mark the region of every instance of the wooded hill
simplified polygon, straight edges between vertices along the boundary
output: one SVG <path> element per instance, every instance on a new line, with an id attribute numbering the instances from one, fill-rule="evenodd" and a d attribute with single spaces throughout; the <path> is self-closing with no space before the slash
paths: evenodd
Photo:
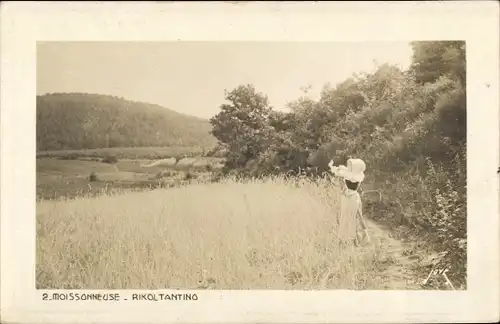
<path id="1" fill-rule="evenodd" d="M 37 119 L 36 123 L 37 139 L 37 151 L 54 150 L 70 150 L 118 147 L 124 147 L 189 146 L 207 148 L 213 147 L 216 143 L 216 139 L 209 133 L 212 128 L 208 120 L 182 114 L 158 105 L 132 101 L 108 95 L 79 93 L 56 93 L 37 96 Z"/>

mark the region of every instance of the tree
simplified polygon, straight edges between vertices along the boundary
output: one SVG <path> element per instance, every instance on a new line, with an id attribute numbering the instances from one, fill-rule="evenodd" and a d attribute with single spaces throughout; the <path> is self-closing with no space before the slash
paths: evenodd
<path id="1" fill-rule="evenodd" d="M 411 43 L 413 51 L 411 70 L 415 73 L 416 81 L 421 84 L 435 82 L 441 76 L 447 75 L 459 80 L 465 86 L 466 67 L 465 46 L 465 42 L 461 41 L 419 41 Z"/>
<path id="2" fill-rule="evenodd" d="M 217 138 L 220 144 L 228 149 L 228 154 L 226 163 L 226 167 L 231 169 L 236 168 L 243 168 L 250 161 L 258 158 L 258 156 L 268 148 L 272 140 L 272 128 L 268 122 L 272 109 L 269 104 L 267 96 L 256 91 L 253 85 L 241 85 L 230 92 L 225 92 L 225 99 L 229 102 L 220 106 L 221 111 L 209 120 L 213 127 L 211 134 Z"/>

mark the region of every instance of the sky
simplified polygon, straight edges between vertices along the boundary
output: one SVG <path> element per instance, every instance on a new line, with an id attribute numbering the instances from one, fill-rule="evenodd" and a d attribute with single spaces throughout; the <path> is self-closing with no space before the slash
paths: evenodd
<path id="1" fill-rule="evenodd" d="M 185 114 L 208 118 L 218 113 L 220 105 L 224 103 L 224 90 L 230 91 L 241 84 L 253 84 L 258 92 L 265 93 L 274 109 L 285 110 L 286 104 L 300 97 L 303 93 L 301 89 L 311 84 L 310 96 L 315 100 L 326 83 L 335 85 L 350 77 L 353 73 L 373 71 L 376 66 L 375 62 L 396 64 L 405 70 L 410 64 L 412 49 L 408 42 L 361 42 L 357 43 L 335 42 L 193 42 L 166 42 L 57 42 L 39 43 L 37 47 L 37 94 L 61 92 L 84 92 L 119 96 L 131 100 L 157 104 Z"/>

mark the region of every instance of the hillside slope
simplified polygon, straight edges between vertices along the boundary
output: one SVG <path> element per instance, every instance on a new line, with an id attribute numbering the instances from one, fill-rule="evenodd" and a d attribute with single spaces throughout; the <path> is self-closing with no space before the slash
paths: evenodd
<path id="1" fill-rule="evenodd" d="M 211 126 L 208 121 L 197 117 L 185 115 L 157 105 L 132 101 L 112 96 L 95 94 L 75 93 L 58 93 L 37 96 L 37 151 L 52 150 L 105 148 L 112 147 L 163 146 L 188 146 L 211 147 L 217 142 L 209 133 Z"/>

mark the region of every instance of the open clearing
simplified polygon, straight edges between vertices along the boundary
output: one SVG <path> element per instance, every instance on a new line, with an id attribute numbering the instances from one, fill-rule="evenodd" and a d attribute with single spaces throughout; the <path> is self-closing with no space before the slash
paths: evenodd
<path id="1" fill-rule="evenodd" d="M 411 270 L 416 261 L 405 255 L 407 247 L 400 242 L 390 238 L 387 232 L 371 222 L 372 243 L 360 247 L 341 249 L 335 239 L 335 235 L 339 193 L 329 183 L 317 184 L 306 181 L 296 182 L 276 178 L 244 183 L 232 180 L 210 184 L 196 184 L 185 187 L 141 192 L 134 192 L 62 201 L 41 201 L 37 203 L 37 288 L 118 289 L 160 289 L 164 288 L 235 289 L 419 289 L 417 278 Z"/>
<path id="2" fill-rule="evenodd" d="M 73 198 L 85 196 L 95 196 L 104 193 L 113 193 L 117 191 L 163 187 L 167 187 L 185 180 L 188 176 L 197 180 L 207 178 L 210 174 L 210 170 L 220 169 L 220 159 L 205 157 L 195 159 L 196 165 L 177 164 L 187 159 L 180 159 L 176 165 L 164 165 L 160 163 L 151 167 L 146 166 L 162 160 L 136 159 L 122 159 L 112 164 L 105 163 L 81 157 L 71 160 L 52 158 L 37 158 L 36 162 L 37 174 L 37 199 L 46 199 Z M 95 174 L 95 180 L 89 181 L 91 174 Z"/>

